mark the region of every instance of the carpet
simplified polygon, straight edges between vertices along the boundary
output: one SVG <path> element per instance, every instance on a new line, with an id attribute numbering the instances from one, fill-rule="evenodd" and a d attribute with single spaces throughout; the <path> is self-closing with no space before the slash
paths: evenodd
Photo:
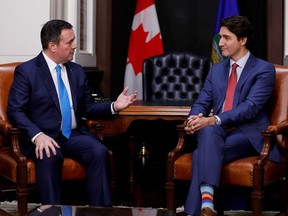
<path id="1" fill-rule="evenodd" d="M 94 207 L 94 208 L 87 206 L 51 206 L 45 205 L 47 206 L 41 206 L 38 204 L 28 204 L 28 215 L 31 216 L 49 215 L 50 216 L 58 216 L 62 214 L 66 216 L 86 216 L 90 215 L 109 216 L 168 216 L 173 216 L 173 212 L 162 208 L 157 209 L 155 208 L 128 207 L 126 206 L 104 207 Z M 17 216 L 17 202 L 1 202 L 0 206 L 2 210 L 6 212 L 6 213 L 0 211 L 0 216 Z M 66 213 L 62 213 L 64 209 L 66 209 Z M 67 208 L 69 210 L 67 213 Z"/>
<path id="2" fill-rule="evenodd" d="M 18 216 L 17 213 L 17 202 L 15 201 L 10 202 L 6 201 L 0 203 L 0 208 L 12 216 Z M 225 216 L 250 216 L 253 214 L 249 211 L 242 211 L 240 210 L 236 211 L 232 210 L 234 211 L 225 211 Z M 34 203 L 29 203 L 28 206 L 28 212 L 31 212 L 36 208 L 40 206 L 40 204 Z M 272 211 L 267 211 L 262 213 L 263 216 L 274 216 L 280 212 Z M 179 207 L 181 208 L 177 208 L 177 215 L 181 215 L 182 210 L 183 212 L 183 207 Z M 9 216 L 7 215 L 6 215 L 0 211 L 0 216 Z M 122 215 L 125 216 L 127 215 Z M 123 208 L 125 208 L 124 206 Z M 113 213 L 112 215 L 114 215 Z"/>
<path id="3" fill-rule="evenodd" d="M 17 211 L 17 203 L 16 201 L 8 202 L 10 201 L 5 201 L 0 203 L 0 209 L 4 210 L 6 212 L 12 216 L 18 216 Z M 31 211 L 40 205 L 40 204 L 33 203 L 29 203 L 28 206 L 28 212 Z M 3 212 L 2 215 L 0 211 L 0 216 L 2 216 L 3 213 L 3 216 L 6 216 Z"/>
<path id="4" fill-rule="evenodd" d="M 251 211 L 237 210 L 232 210 L 234 211 L 230 210 L 232 211 L 226 211 L 224 212 L 224 216 L 251 216 L 252 214 L 252 212 Z M 272 211 L 264 211 L 262 215 L 263 216 L 274 216 L 280 212 Z M 183 205 L 182 207 L 178 207 L 176 210 L 177 216 L 181 216 L 184 214 L 180 214 L 183 212 L 184 208 Z"/>

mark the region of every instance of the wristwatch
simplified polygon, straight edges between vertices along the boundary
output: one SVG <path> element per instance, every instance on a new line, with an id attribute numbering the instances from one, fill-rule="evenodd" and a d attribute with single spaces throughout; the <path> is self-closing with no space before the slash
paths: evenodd
<path id="1" fill-rule="evenodd" d="M 218 116 L 214 115 L 215 121 L 216 126 L 217 125 L 221 125 L 221 120 Z"/>

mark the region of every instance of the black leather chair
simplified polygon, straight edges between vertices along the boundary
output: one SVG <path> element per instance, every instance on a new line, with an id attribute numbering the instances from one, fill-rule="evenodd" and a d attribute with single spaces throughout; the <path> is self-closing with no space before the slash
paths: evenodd
<path id="1" fill-rule="evenodd" d="M 147 101 L 156 100 L 175 100 L 179 101 L 188 100 L 196 100 L 201 90 L 206 77 L 211 65 L 210 59 L 203 56 L 200 56 L 192 53 L 178 52 L 174 52 L 155 56 L 144 60 L 142 72 L 143 76 L 143 100 Z"/>

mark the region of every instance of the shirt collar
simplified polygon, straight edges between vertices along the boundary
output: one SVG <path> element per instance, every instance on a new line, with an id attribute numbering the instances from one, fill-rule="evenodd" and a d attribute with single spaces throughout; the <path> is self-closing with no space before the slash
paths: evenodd
<path id="1" fill-rule="evenodd" d="M 243 57 L 236 62 L 231 59 L 230 60 L 230 66 L 231 68 L 233 64 L 236 63 L 237 63 L 238 66 L 243 69 L 250 55 L 250 51 L 248 51 Z"/>
<path id="2" fill-rule="evenodd" d="M 46 55 L 44 51 L 42 51 L 42 53 L 44 57 L 44 59 L 45 59 L 50 71 L 53 72 L 51 71 L 55 70 L 55 68 L 57 65 L 53 60 Z M 60 68 L 63 68 L 63 64 L 58 64 L 62 67 Z"/>

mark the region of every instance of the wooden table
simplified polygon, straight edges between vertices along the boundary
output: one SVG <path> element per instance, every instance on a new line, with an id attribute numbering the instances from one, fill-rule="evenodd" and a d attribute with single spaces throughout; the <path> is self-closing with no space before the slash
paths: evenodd
<path id="1" fill-rule="evenodd" d="M 108 136 L 112 136 L 121 134 L 127 131 L 128 128 L 131 123 L 136 120 L 154 120 L 161 119 L 169 121 L 172 120 L 186 120 L 192 104 L 192 101 L 172 101 L 168 102 L 162 101 L 135 101 L 135 103 L 126 109 L 120 112 L 118 116 L 113 120 L 96 120 L 97 124 L 103 125 L 103 128 L 100 133 L 103 137 Z M 131 197 L 137 197 L 135 205 L 140 207 L 142 204 L 138 197 L 141 197 L 135 194 L 134 166 L 135 150 L 135 146 L 134 141 L 132 138 L 129 145 L 130 163 L 130 175 L 129 179 L 130 189 L 129 188 Z"/>
<path id="2" fill-rule="evenodd" d="M 104 125 L 103 135 L 116 135 L 125 132 L 133 120 L 154 120 L 158 119 L 169 120 L 182 120 L 184 121 L 187 117 L 190 110 L 191 101 L 173 101 L 167 102 L 163 101 L 158 102 L 154 101 L 135 101 L 135 103 L 126 109 L 122 111 L 118 115 L 115 120 L 97 120 L 97 122 Z"/>

